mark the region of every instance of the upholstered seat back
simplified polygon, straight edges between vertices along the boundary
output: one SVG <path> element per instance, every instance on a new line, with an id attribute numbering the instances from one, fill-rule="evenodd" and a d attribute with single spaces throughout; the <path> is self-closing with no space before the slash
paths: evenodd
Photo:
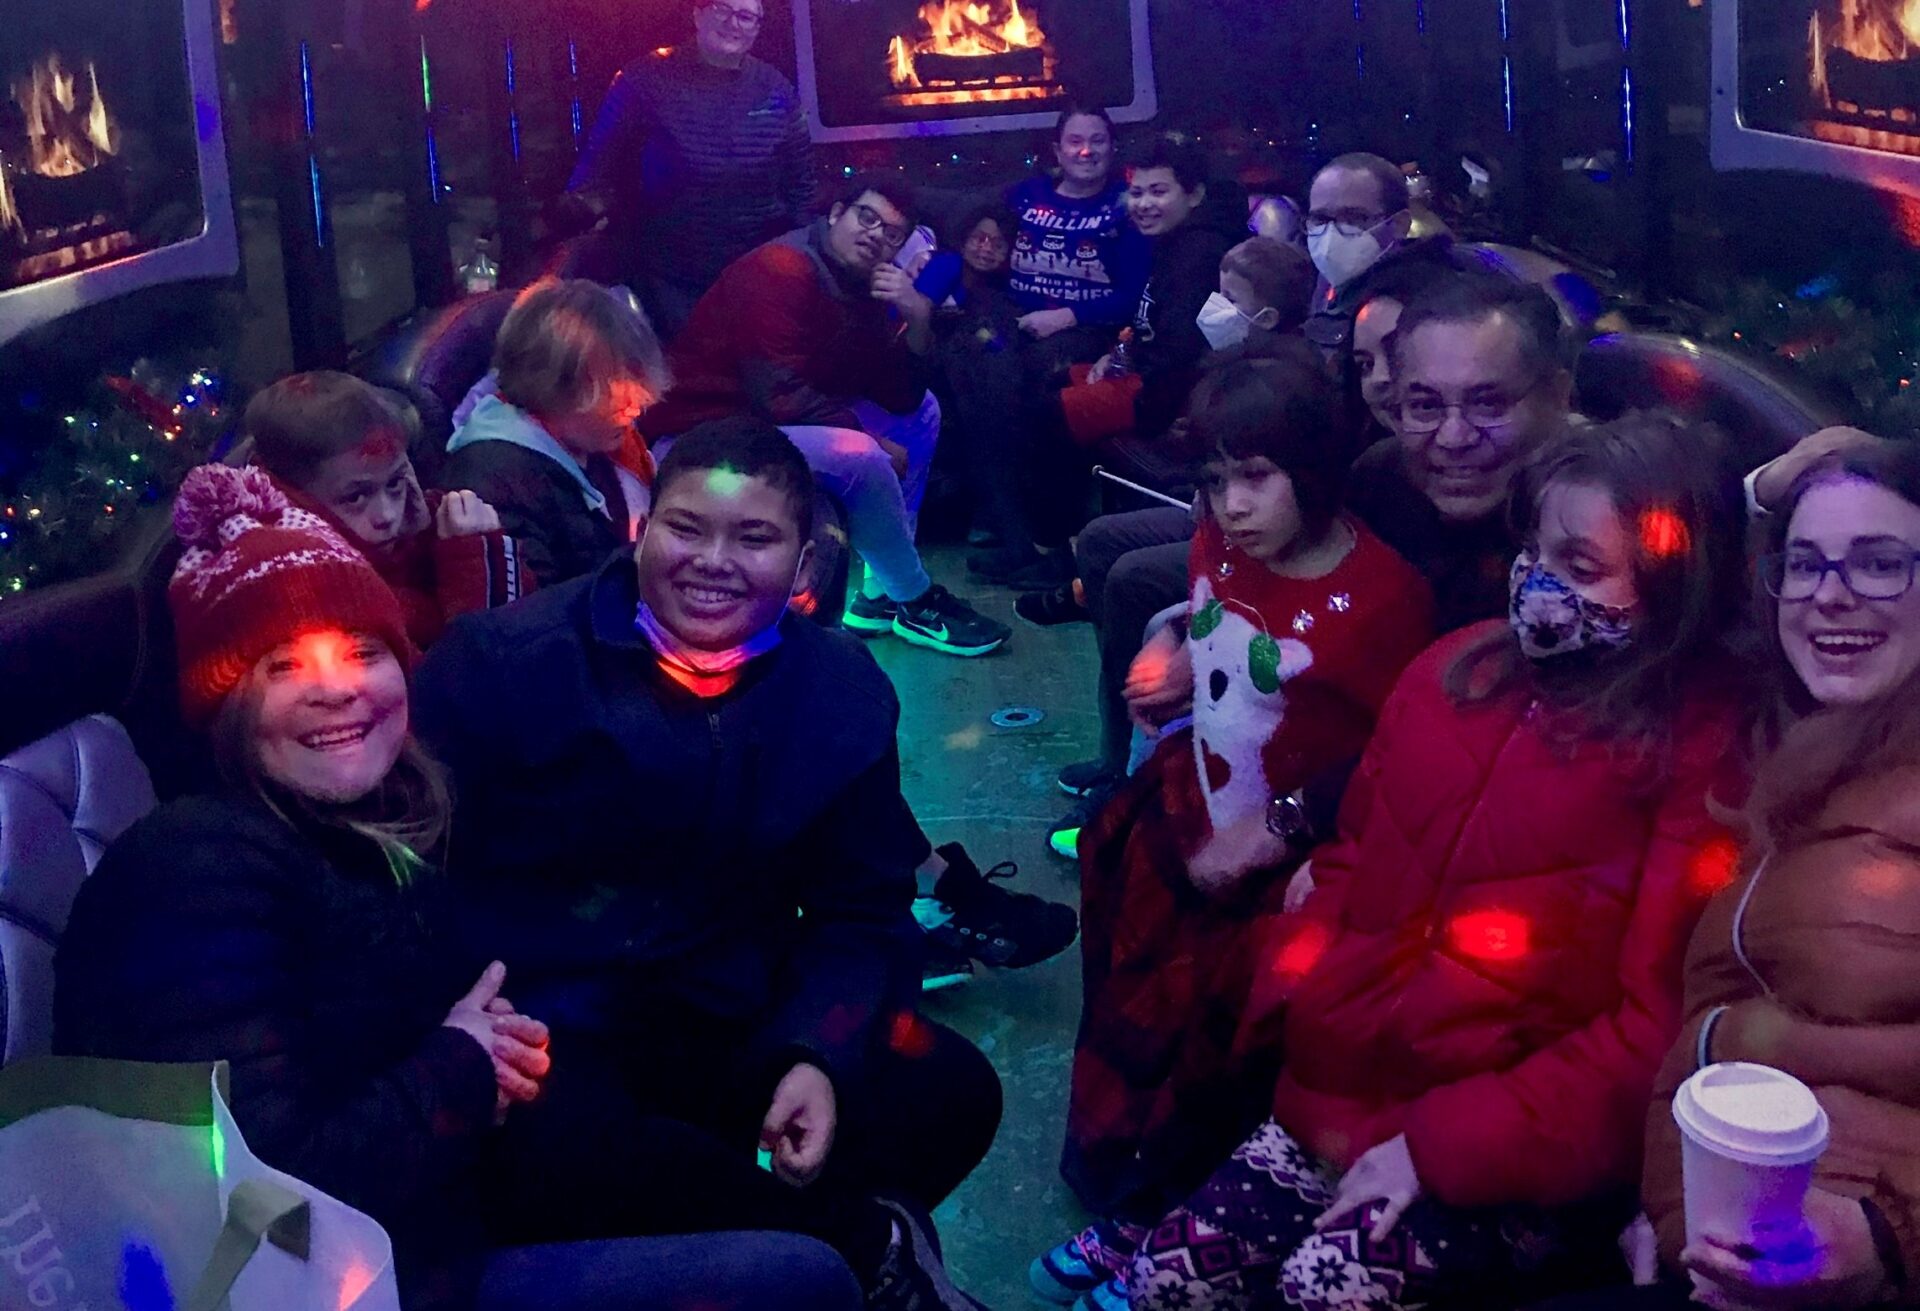
<path id="1" fill-rule="evenodd" d="M 1841 410 L 1782 367 L 1746 353 L 1679 335 L 1630 331 L 1595 337 L 1583 350 L 1575 370 L 1577 402 L 1582 413 L 1605 420 L 1631 408 L 1660 406 L 1716 423 L 1727 432 L 1745 468 L 1773 458 L 1811 432 L 1846 421 Z"/>
<path id="2" fill-rule="evenodd" d="M 72 723 L 0 759 L 0 1065 L 51 1050 L 54 952 L 78 890 L 108 844 L 155 805 L 154 789 L 126 731 L 112 718 L 97 714 Z"/>

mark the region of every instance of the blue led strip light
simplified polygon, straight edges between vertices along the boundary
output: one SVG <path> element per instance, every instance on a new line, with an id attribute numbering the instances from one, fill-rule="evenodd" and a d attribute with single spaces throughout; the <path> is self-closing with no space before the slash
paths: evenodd
<path id="1" fill-rule="evenodd" d="M 299 45 L 299 62 L 310 193 L 316 245 L 324 249 L 328 244 L 328 238 L 323 190 L 315 140 L 315 105 L 309 43 L 303 39 Z"/>

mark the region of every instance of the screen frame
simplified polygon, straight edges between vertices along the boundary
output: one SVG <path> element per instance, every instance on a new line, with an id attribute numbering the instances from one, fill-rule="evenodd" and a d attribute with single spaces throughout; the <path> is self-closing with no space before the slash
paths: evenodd
<path id="1" fill-rule="evenodd" d="M 201 232 L 182 241 L 0 292 L 0 345 L 28 331 L 76 311 L 151 286 L 175 281 L 232 276 L 240 270 L 240 253 L 227 160 L 211 0 L 176 0 L 182 7 L 184 42 L 203 220 Z"/>
<path id="2" fill-rule="evenodd" d="M 948 136 L 1005 131 L 1048 129 L 1057 121 L 1059 106 L 1031 112 L 991 114 L 966 113 L 966 106 L 956 106 L 957 116 L 903 123 L 875 123 L 830 127 L 822 124 L 811 8 L 815 0 L 793 0 L 797 80 L 812 142 L 824 143 Z M 1117 124 L 1147 121 L 1159 112 L 1154 74 L 1148 12 L 1149 0 L 1129 0 L 1129 25 L 1135 98 L 1126 105 L 1109 107 L 1110 116 Z"/>
<path id="3" fill-rule="evenodd" d="M 1711 83 L 1710 160 L 1717 171 L 1750 169 L 1794 171 L 1857 182 L 1883 191 L 1920 199 L 1920 156 L 1907 156 L 1844 143 L 1828 142 L 1747 126 L 1741 111 L 1739 45 L 1741 0 L 1710 0 Z"/>

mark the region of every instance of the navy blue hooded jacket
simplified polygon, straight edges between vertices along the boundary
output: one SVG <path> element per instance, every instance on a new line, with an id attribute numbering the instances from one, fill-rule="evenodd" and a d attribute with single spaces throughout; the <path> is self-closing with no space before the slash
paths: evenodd
<path id="1" fill-rule="evenodd" d="M 885 675 L 854 639 L 787 616 L 781 645 L 747 665 L 738 686 L 702 701 L 663 675 L 634 622 L 638 579 L 625 550 L 594 574 L 536 593 L 522 604 L 456 621 L 420 668 L 414 682 L 415 724 L 424 741 L 453 769 L 458 803 L 448 866 L 474 947 L 507 963 L 515 1004 L 555 1025 L 617 1038 L 656 1007 L 685 1007 L 750 1033 L 749 1063 L 772 1081 L 801 1059 L 818 1065 L 839 1083 L 856 1077 L 881 1020 L 916 995 L 920 936 L 909 909 L 925 842 L 901 795 L 895 742 L 899 704 Z"/>

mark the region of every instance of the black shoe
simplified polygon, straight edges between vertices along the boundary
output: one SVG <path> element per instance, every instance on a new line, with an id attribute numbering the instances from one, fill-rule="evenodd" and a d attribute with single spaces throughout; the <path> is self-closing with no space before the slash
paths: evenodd
<path id="1" fill-rule="evenodd" d="M 952 912 L 950 920 L 928 931 L 933 940 L 999 968 L 1023 968 L 1057 955 L 1074 941 L 1078 928 L 1077 915 L 1071 907 L 1047 901 L 1033 894 L 1009 892 L 995 883 L 1016 876 L 1018 866 L 1006 861 L 982 873 L 959 843 L 951 843 L 937 849 L 949 866 L 936 885 L 934 896 Z"/>
<path id="2" fill-rule="evenodd" d="M 1042 558 L 1040 552 L 1029 543 L 1002 545 L 969 554 L 966 563 L 969 574 L 990 582 L 1001 583 L 1038 562 Z"/>
<path id="3" fill-rule="evenodd" d="M 962 951 L 948 943 L 935 931 L 929 930 L 926 935 L 921 971 L 923 992 L 941 991 L 960 986 L 970 981 L 974 972 L 973 960 Z"/>
<path id="4" fill-rule="evenodd" d="M 979 526 L 971 529 L 968 534 L 966 543 L 969 547 L 978 548 L 996 547 L 1002 544 L 1002 539 L 999 533 L 990 527 Z"/>
<path id="5" fill-rule="evenodd" d="M 1076 622 L 1092 622 L 1091 612 L 1076 599 L 1071 581 L 1045 590 L 1024 593 L 1015 601 L 1015 612 L 1023 619 L 1038 626 L 1049 627 Z"/>
<path id="6" fill-rule="evenodd" d="M 859 636 L 868 637 L 891 633 L 898 610 L 897 604 L 885 596 L 869 597 L 857 593 L 847 604 L 842 617 L 842 625 Z"/>
<path id="7" fill-rule="evenodd" d="M 1022 589 L 1036 591 L 1065 586 L 1070 588 L 1074 574 L 1074 565 L 1070 552 L 1062 549 L 1041 554 L 1031 563 L 996 580 L 1005 585 Z"/>
<path id="8" fill-rule="evenodd" d="M 954 1286 L 944 1266 L 930 1223 L 899 1203 L 881 1197 L 878 1204 L 891 1215 L 895 1233 L 865 1300 L 870 1311 L 987 1311 L 986 1307 Z"/>
<path id="9" fill-rule="evenodd" d="M 1084 797 L 1101 790 L 1114 788 L 1122 780 L 1123 772 L 1115 769 L 1101 759 L 1072 763 L 1060 770 L 1057 781 L 1061 790 L 1071 796 Z"/>
<path id="10" fill-rule="evenodd" d="M 937 584 L 916 600 L 899 602 L 892 626 L 893 633 L 907 642 L 954 655 L 970 657 L 988 654 L 1006 642 L 1012 632 L 1007 626 L 985 617 Z"/>
<path id="11" fill-rule="evenodd" d="M 1097 818 L 1114 796 L 1118 785 L 1110 784 L 1101 786 L 1086 794 L 1058 821 L 1049 827 L 1048 838 L 1049 848 L 1057 855 L 1076 862 L 1080 857 L 1080 838 L 1083 829 Z"/>

